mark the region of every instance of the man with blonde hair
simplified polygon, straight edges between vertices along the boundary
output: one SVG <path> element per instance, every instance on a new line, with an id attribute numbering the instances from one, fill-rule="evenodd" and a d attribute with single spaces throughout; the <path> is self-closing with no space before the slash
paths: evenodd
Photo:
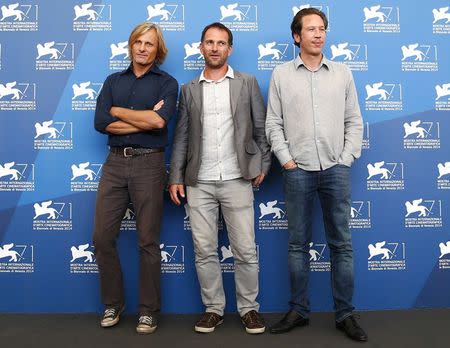
<path id="1" fill-rule="evenodd" d="M 156 314 L 160 309 L 160 227 L 162 215 L 165 173 L 164 149 L 168 141 L 166 124 L 175 111 L 178 89 L 178 82 L 171 76 L 158 68 L 168 54 L 160 28 L 152 23 L 142 23 L 133 30 L 128 41 L 131 63 L 128 69 L 108 76 L 98 97 L 95 115 L 95 130 L 108 135 L 109 155 L 103 167 L 103 173 L 98 187 L 93 238 L 100 279 L 102 301 L 106 308 L 101 323 L 102 328 L 116 325 L 124 308 L 124 299 L 121 267 L 116 247 L 116 242 L 122 220 L 130 202 L 134 206 L 138 236 L 140 268 L 139 279 L 139 321 L 136 329 L 139 334 L 153 333 L 157 327 Z"/>

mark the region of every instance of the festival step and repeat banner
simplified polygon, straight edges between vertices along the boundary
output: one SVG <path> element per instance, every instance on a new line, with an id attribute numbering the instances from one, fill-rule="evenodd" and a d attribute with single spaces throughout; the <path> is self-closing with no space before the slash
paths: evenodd
<path id="1" fill-rule="evenodd" d="M 0 312 L 93 312 L 101 310 L 96 266 L 91 236 L 96 192 L 107 152 L 106 137 L 92 128 L 96 99 L 107 75 L 126 68 L 129 64 L 127 41 L 130 31 L 140 22 L 151 21 L 162 27 L 169 50 L 168 59 L 162 67 L 183 84 L 200 74 L 204 61 L 199 48 L 201 30 L 210 22 L 220 21 L 233 31 L 235 42 L 230 62 L 233 68 L 256 76 L 266 100 L 272 69 L 294 58 L 299 53 L 291 38 L 290 25 L 293 15 L 303 7 L 316 7 L 330 18 L 325 53 L 330 60 L 347 65 L 353 72 L 365 125 L 362 157 L 352 167 L 352 204 L 350 224 L 353 237 L 356 283 L 354 303 L 358 310 L 403 309 L 423 307 L 450 307 L 450 141 L 446 135 L 450 134 L 450 1 L 430 0 L 419 4 L 408 0 L 375 1 L 321 1 L 304 3 L 293 0 L 275 1 L 254 0 L 241 2 L 228 1 L 89 1 L 14 0 L 0 2 L 0 270 L 1 290 Z M 255 221 L 259 262 L 261 311 L 286 311 L 289 298 L 287 260 L 287 219 L 279 166 L 274 159 L 270 174 L 255 195 Z M 172 204 L 166 195 L 161 245 L 163 313 L 199 313 L 202 309 L 195 268 L 189 220 L 185 210 Z M 330 259 L 317 202 L 313 240 L 310 246 L 311 276 L 310 289 L 312 308 L 316 311 L 332 311 L 330 284 Z M 131 203 L 123 219 L 118 246 L 125 278 L 127 311 L 136 312 L 138 265 L 135 215 Z M 227 311 L 235 310 L 233 255 L 226 236 L 226 227 L 220 222 L 219 256 L 228 298 Z M 172 134 L 176 117 L 169 125 Z M 170 147 L 165 156 L 169 164 Z"/>

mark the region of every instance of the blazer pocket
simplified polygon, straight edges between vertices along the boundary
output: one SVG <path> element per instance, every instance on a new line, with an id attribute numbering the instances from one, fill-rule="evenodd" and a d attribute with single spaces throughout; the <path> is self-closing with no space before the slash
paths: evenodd
<path id="1" fill-rule="evenodd" d="M 246 152 L 253 155 L 254 154 L 256 154 L 259 150 L 259 149 L 255 141 L 253 140 L 249 141 L 251 142 L 246 143 L 245 148 Z"/>

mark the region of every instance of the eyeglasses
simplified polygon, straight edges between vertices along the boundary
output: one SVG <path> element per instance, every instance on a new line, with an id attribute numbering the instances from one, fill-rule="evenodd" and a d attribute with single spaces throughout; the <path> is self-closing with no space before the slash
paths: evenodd
<path id="1" fill-rule="evenodd" d="M 224 48 L 228 46 L 228 43 L 224 41 L 223 41 L 205 40 L 203 43 L 204 46 L 208 48 L 210 48 L 214 46 L 215 44 L 220 48 Z"/>

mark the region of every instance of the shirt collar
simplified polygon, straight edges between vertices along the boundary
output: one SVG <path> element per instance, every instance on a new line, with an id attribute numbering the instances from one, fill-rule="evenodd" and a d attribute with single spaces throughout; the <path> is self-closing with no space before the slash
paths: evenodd
<path id="1" fill-rule="evenodd" d="M 204 70 L 202 71 L 200 76 L 199 79 L 199 83 L 203 81 L 208 82 L 215 82 L 220 83 L 228 77 L 229 78 L 234 78 L 234 71 L 230 65 L 228 65 L 228 69 L 226 74 L 222 78 L 217 81 L 215 81 L 208 79 L 204 76 Z"/>
<path id="2" fill-rule="evenodd" d="M 150 72 L 153 73 L 160 75 L 162 75 L 162 72 L 157 64 L 152 64 L 152 66 L 141 76 L 144 76 L 150 73 Z M 121 74 L 122 75 L 129 73 L 133 73 L 132 67 L 132 63 L 131 62 L 127 69 L 122 71 Z"/>
<path id="3" fill-rule="evenodd" d="M 331 66 L 330 61 L 326 58 L 324 54 L 323 55 L 322 60 L 317 70 L 320 70 L 322 67 L 323 66 L 330 70 Z M 295 68 L 297 69 L 301 66 L 303 66 L 307 69 L 305 64 L 302 60 L 300 56 L 300 54 L 297 54 L 299 55 L 295 58 L 294 63 Z"/>

